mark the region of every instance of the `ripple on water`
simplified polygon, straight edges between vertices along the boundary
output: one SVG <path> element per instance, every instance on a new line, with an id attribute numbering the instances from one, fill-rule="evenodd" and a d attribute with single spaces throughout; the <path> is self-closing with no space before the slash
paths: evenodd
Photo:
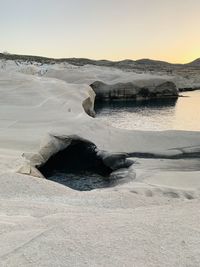
<path id="1" fill-rule="evenodd" d="M 200 131 L 200 123 L 199 125 L 200 117 L 200 90 L 191 92 L 183 93 L 180 94 L 186 97 L 181 97 L 177 99 L 172 98 L 170 99 L 159 99 L 139 101 L 116 101 L 112 102 L 96 103 L 95 107 L 96 113 L 96 117 L 105 121 L 111 125 L 118 128 L 133 130 L 148 130 L 152 131 L 173 130 L 183 130 Z"/>

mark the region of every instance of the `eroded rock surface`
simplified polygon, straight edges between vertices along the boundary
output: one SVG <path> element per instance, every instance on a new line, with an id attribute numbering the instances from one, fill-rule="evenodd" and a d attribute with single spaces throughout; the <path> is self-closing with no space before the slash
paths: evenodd
<path id="1" fill-rule="evenodd" d="M 200 184 L 199 157 L 192 158 L 199 153 L 200 141 L 199 132 L 168 131 L 160 132 L 126 131 L 113 128 L 85 113 L 93 109 L 94 96 L 89 85 L 98 80 L 113 84 L 130 81 L 130 73 L 109 69 L 107 73 L 101 68 L 87 66 L 82 69 L 65 65 L 43 66 L 5 62 L 4 70 L 0 71 L 0 202 L 0 265 L 12 267 L 21 266 L 107 266 L 156 266 L 173 267 L 200 266 L 199 227 Z M 98 151 L 103 151 L 105 163 L 117 170 L 112 173 L 113 179 L 120 176 L 122 183 L 114 187 L 88 192 L 78 192 L 60 184 L 43 179 L 38 179 L 39 173 L 35 167 L 43 164 L 58 152 L 67 148 L 74 140 L 87 140 L 96 145 Z M 138 153 L 144 157 L 137 158 Z M 148 154 L 152 158 L 145 158 Z M 103 75 L 102 79 L 97 78 Z"/>
<path id="2" fill-rule="evenodd" d="M 106 100 L 110 100 L 110 101 L 114 100 L 141 99 L 155 98 L 174 97 L 178 97 L 178 90 L 173 82 L 164 80 L 164 79 L 149 79 L 145 80 L 137 80 L 133 83 L 129 82 L 129 83 L 106 84 L 102 82 L 97 81 L 92 84 L 91 85 L 91 86 L 96 94 L 96 99 L 101 101 Z"/>

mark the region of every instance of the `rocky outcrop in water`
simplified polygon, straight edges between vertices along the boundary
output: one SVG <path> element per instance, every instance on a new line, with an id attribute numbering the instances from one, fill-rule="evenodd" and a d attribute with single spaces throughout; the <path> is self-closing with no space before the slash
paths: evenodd
<path id="1" fill-rule="evenodd" d="M 94 82 L 91 86 L 95 92 L 96 94 L 96 99 L 99 100 L 110 100 L 121 99 L 119 100 L 128 99 L 138 99 L 151 98 L 174 97 L 178 97 L 178 91 L 175 84 L 173 82 L 164 80 L 162 79 L 151 79 L 147 80 L 140 80 L 126 83 L 108 84 L 98 81 Z"/>

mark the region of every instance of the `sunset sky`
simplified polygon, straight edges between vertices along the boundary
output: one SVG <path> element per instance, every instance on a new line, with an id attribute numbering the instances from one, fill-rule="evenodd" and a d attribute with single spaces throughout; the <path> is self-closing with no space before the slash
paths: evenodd
<path id="1" fill-rule="evenodd" d="M 157 59 L 173 62 L 181 63 L 188 62 L 200 57 L 200 0 L 0 0 L 0 52 L 7 51 L 11 53 L 24 54 L 41 55 L 51 57 L 84 57 L 96 59 L 111 59 L 111 60 L 148 58 Z"/>

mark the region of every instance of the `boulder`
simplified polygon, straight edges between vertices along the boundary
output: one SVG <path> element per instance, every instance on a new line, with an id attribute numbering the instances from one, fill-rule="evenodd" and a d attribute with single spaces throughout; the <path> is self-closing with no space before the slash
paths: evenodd
<path id="1" fill-rule="evenodd" d="M 103 82 L 99 81 L 94 82 L 91 86 L 94 91 L 96 94 L 96 99 L 99 100 L 113 100 L 122 99 L 120 100 L 129 99 L 141 99 L 169 97 L 178 97 L 178 91 L 176 85 L 172 81 L 168 81 L 163 79 L 150 79 L 146 80 L 136 80 L 133 82 L 121 83 L 111 84 L 107 84 Z"/>

